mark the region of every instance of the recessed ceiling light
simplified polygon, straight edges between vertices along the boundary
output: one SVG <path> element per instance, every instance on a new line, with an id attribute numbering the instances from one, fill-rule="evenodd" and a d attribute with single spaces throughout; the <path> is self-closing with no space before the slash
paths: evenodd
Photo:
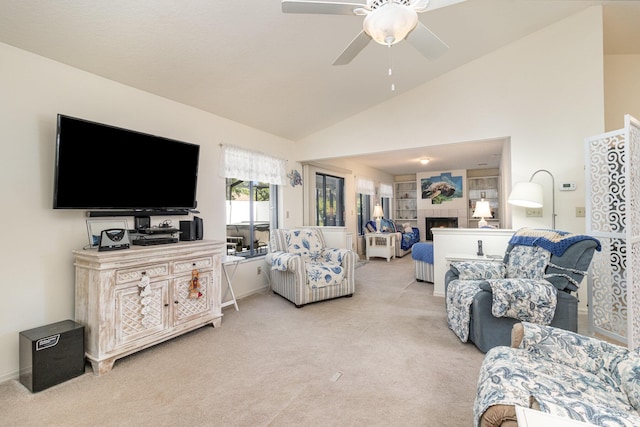
<path id="1" fill-rule="evenodd" d="M 424 165 L 428 164 L 430 160 L 426 158 L 422 158 L 424 159 L 420 159 L 420 163 L 423 165 Z"/>

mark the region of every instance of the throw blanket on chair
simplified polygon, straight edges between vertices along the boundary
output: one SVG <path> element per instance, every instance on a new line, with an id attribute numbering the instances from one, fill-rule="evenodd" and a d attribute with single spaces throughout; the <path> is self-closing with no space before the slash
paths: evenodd
<path id="1" fill-rule="evenodd" d="M 539 280 L 512 278 L 506 279 L 472 280 L 454 280 L 449 283 L 446 297 L 448 325 L 463 343 L 468 341 L 470 317 L 470 308 L 476 294 L 482 291 L 487 282 L 491 288 L 492 294 L 492 314 L 496 317 L 508 317 L 548 326 L 554 318 L 557 301 L 556 289 L 551 283 L 545 280 Z"/>
<path id="2" fill-rule="evenodd" d="M 463 343 L 468 341 L 470 317 L 470 308 L 476 294 L 481 291 L 480 285 L 485 280 L 454 280 L 449 283 L 446 295 L 447 317 L 449 327 L 459 338 Z"/>
<path id="3" fill-rule="evenodd" d="M 554 230 L 540 230 L 536 229 L 522 228 L 515 233 L 508 243 L 514 245 L 537 246 L 542 247 L 550 252 L 554 255 L 561 256 L 570 245 L 582 240 L 595 240 L 598 244 L 596 250 L 600 252 L 601 248 L 600 241 L 591 236 L 574 234 L 562 231 Z"/>

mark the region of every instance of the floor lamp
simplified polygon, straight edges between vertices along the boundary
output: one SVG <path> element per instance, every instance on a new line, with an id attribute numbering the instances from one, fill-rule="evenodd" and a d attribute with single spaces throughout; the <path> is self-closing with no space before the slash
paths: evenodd
<path id="1" fill-rule="evenodd" d="M 536 174 L 540 172 L 545 172 L 551 177 L 552 185 L 552 229 L 555 229 L 555 219 L 556 215 L 555 210 L 555 181 L 553 175 L 547 170 L 541 169 L 534 172 L 531 176 L 528 182 L 517 183 L 514 187 L 508 199 L 508 203 L 517 206 L 521 206 L 527 208 L 541 208 L 543 205 L 543 189 L 541 185 L 533 182 L 532 181 Z"/>

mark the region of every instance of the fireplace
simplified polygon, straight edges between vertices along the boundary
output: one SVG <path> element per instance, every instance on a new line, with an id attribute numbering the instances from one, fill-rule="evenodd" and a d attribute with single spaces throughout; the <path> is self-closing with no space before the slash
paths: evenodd
<path id="1" fill-rule="evenodd" d="M 431 231 L 432 228 L 458 228 L 458 217 L 426 217 L 426 241 L 433 241 L 433 235 Z"/>

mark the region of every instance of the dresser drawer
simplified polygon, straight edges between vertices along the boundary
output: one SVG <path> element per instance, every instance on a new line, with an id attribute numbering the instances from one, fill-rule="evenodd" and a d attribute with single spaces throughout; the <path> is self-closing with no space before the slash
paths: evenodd
<path id="1" fill-rule="evenodd" d="M 190 272 L 195 269 L 202 270 L 207 269 L 211 269 L 213 266 L 213 257 L 208 257 L 200 258 L 174 262 L 173 267 L 173 274 L 179 275 L 188 272 Z"/>
<path id="2" fill-rule="evenodd" d="M 141 280 L 142 276 L 146 275 L 151 279 L 155 279 L 153 278 L 168 276 L 170 273 L 169 263 L 154 264 L 145 266 L 139 266 L 134 268 L 117 270 L 116 273 L 116 284 L 118 284 Z"/>

